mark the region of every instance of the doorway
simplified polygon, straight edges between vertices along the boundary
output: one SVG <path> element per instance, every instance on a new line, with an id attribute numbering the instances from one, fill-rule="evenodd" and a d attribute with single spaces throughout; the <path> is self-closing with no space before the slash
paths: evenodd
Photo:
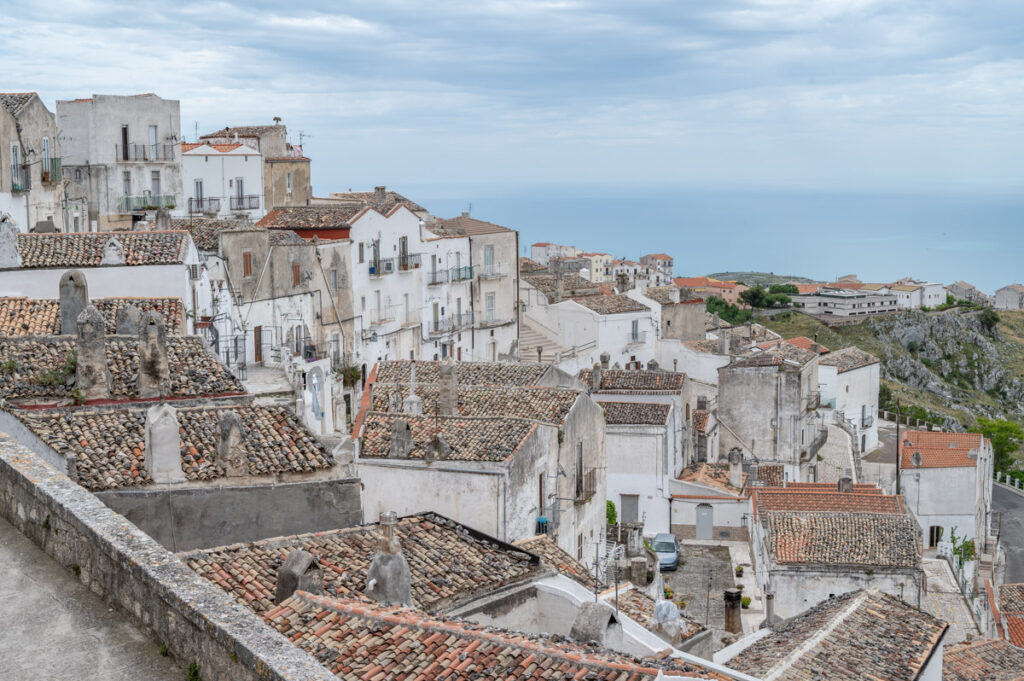
<path id="1" fill-rule="evenodd" d="M 254 335 L 253 339 L 254 343 L 254 362 L 259 363 L 263 362 L 262 349 L 262 326 L 256 326 L 254 329 Z"/>
<path id="2" fill-rule="evenodd" d="M 636 523 L 639 519 L 639 495 L 624 495 L 620 495 L 621 503 L 621 512 L 620 523 Z"/>
<path id="3" fill-rule="evenodd" d="M 941 526 L 931 526 L 929 529 L 929 548 L 937 548 L 938 543 L 942 542 L 944 528 Z"/>
<path id="4" fill-rule="evenodd" d="M 696 539 L 701 540 L 709 540 L 713 539 L 713 508 L 710 504 L 702 503 L 697 506 L 696 513 Z"/>

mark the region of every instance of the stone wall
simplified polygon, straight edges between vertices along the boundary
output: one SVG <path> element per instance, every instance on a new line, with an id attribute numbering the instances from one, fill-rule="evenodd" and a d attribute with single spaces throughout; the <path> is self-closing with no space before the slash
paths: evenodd
<path id="1" fill-rule="evenodd" d="M 313 659 L 264 624 L 255 614 L 197 575 L 159 544 L 23 446 L 4 436 L 0 441 L 0 514 L 59 564 L 73 571 L 92 591 L 126 613 L 132 622 L 165 646 L 182 664 L 198 663 L 204 681 L 312 680 L 335 681 L 335 677 Z"/>
<path id="2" fill-rule="evenodd" d="M 719 526 L 713 526 L 713 539 L 727 541 L 749 541 L 749 533 L 747 527 Z M 678 538 L 683 541 L 696 539 L 696 525 L 673 524 L 670 531 Z"/>

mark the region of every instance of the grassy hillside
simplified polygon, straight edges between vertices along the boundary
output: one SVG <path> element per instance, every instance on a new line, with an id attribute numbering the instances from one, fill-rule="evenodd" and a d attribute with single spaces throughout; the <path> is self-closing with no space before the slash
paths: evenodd
<path id="1" fill-rule="evenodd" d="M 716 279 L 729 281 L 732 280 L 741 282 L 749 286 L 753 286 L 757 284 L 767 287 L 773 284 L 779 284 L 789 282 L 812 283 L 813 280 L 798 276 L 782 275 L 775 275 L 774 273 L 756 272 L 723 272 L 705 275 Z"/>
<path id="2" fill-rule="evenodd" d="M 984 332 L 974 314 L 909 312 L 843 327 L 829 328 L 812 318 L 796 312 L 785 312 L 763 322 L 784 337 L 807 336 L 834 350 L 852 344 L 882 359 L 882 380 L 905 405 L 916 405 L 940 415 L 954 419 L 962 425 L 971 425 L 978 416 L 1008 418 L 1024 423 L 1024 312 L 1001 312 L 997 331 L 990 335 Z"/>

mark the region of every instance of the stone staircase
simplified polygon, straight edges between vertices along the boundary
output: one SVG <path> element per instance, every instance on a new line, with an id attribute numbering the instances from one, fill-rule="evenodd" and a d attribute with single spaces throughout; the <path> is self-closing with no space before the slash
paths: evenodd
<path id="1" fill-rule="evenodd" d="M 567 352 L 569 348 L 559 345 L 548 337 L 546 333 L 526 320 L 520 318 L 519 341 L 520 357 L 523 362 L 537 362 L 537 346 L 543 347 L 541 361 L 545 363 L 554 362 L 558 353 Z"/>

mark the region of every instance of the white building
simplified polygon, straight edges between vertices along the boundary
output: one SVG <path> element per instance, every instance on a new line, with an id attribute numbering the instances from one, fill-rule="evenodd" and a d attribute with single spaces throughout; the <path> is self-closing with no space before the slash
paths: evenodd
<path id="1" fill-rule="evenodd" d="M 38 231 L 66 231 L 67 218 L 63 199 L 61 155 L 55 118 L 35 92 L 23 93 L 0 93 L 0 148 L 3 154 L 3 161 L 0 165 L 0 215 L 7 214 L 21 232 Z"/>
<path id="2" fill-rule="evenodd" d="M 750 500 L 744 492 L 748 477 L 742 470 L 742 460 L 735 456 L 731 463 L 709 463 L 702 461 L 693 463 L 683 469 L 671 483 L 671 531 L 678 537 L 685 539 L 742 541 L 748 539 L 747 523 L 750 512 Z"/>
<path id="3" fill-rule="evenodd" d="M 597 283 L 614 282 L 614 274 L 612 268 L 612 263 L 614 259 L 610 254 L 604 253 L 586 252 L 578 254 L 580 258 L 585 258 L 590 262 L 587 268 L 588 278 L 590 282 Z"/>
<path id="4" fill-rule="evenodd" d="M 855 347 L 849 347 L 819 355 L 818 378 L 822 407 L 835 409 L 836 422 L 850 434 L 858 453 L 870 452 L 878 446 L 878 429 L 877 418 L 880 377 L 880 363 L 877 358 Z"/>
<path id="5" fill-rule="evenodd" d="M 185 200 L 174 212 L 180 215 L 203 215 L 223 217 L 246 215 L 255 223 L 266 213 L 263 198 L 263 159 L 261 153 L 245 144 L 191 144 L 183 143 L 181 161 Z"/>
<path id="6" fill-rule="evenodd" d="M 674 266 L 672 257 L 664 253 L 642 255 L 639 262 L 651 271 L 656 271 L 668 280 L 672 280 Z"/>
<path id="7" fill-rule="evenodd" d="M 180 109 L 178 100 L 165 100 L 154 94 L 127 96 L 94 95 L 89 99 L 57 100 L 57 117 L 65 176 L 70 179 L 69 197 L 87 204 L 89 231 L 121 229 L 131 229 L 132 224 L 161 207 L 174 211 L 183 205 L 180 153 Z"/>
<path id="8" fill-rule="evenodd" d="M 567 246 L 546 242 L 536 242 L 531 247 L 531 259 L 546 267 L 548 265 L 551 258 L 560 257 L 562 258 L 575 257 L 580 254 L 580 249 L 572 246 Z"/>
<path id="9" fill-rule="evenodd" d="M 896 297 L 898 309 L 919 309 L 923 307 L 934 308 L 946 302 L 946 290 L 944 285 L 937 283 L 920 282 L 912 280 L 900 280 L 902 282 L 888 287 L 883 291 Z"/>
<path id="10" fill-rule="evenodd" d="M 793 302 L 801 306 L 806 314 L 842 317 L 852 317 L 893 312 L 898 309 L 897 298 L 894 294 L 861 290 L 836 289 L 821 287 L 817 293 L 791 296 Z"/>
<path id="11" fill-rule="evenodd" d="M 908 431 L 901 434 L 900 490 L 908 506 L 917 517 L 926 548 L 936 548 L 940 542 L 950 542 L 953 527 L 958 538 L 973 540 L 979 556 L 983 551 L 991 529 L 991 507 L 994 458 L 991 442 L 981 434 L 922 431 Z"/>
<path id="12" fill-rule="evenodd" d="M 1024 285 L 1018 284 L 1012 284 L 1001 288 L 996 291 L 994 297 L 994 307 L 998 310 L 1020 310 L 1024 309 Z"/>

